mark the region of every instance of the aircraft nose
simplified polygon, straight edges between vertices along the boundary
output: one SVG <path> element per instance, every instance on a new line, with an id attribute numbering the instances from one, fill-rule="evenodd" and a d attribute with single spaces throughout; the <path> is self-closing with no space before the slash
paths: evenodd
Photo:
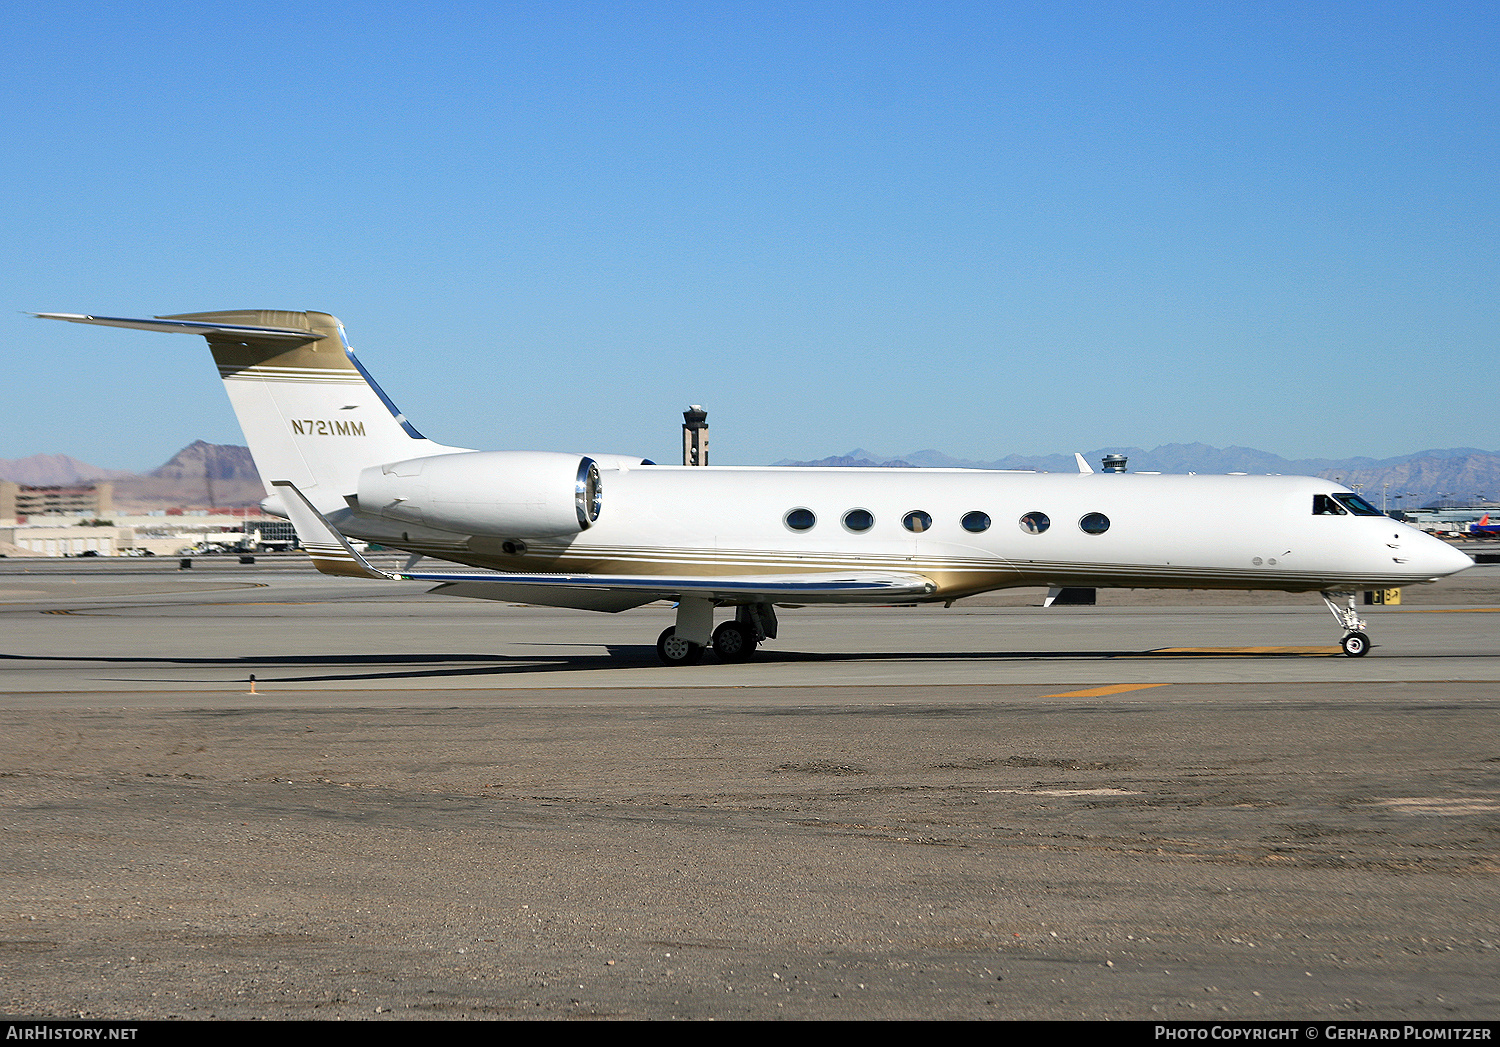
<path id="1" fill-rule="evenodd" d="M 1423 540 L 1412 552 L 1410 564 L 1420 576 L 1435 578 L 1454 574 L 1474 566 L 1475 561 L 1467 554 L 1443 541 L 1428 535 L 1421 535 Z"/>

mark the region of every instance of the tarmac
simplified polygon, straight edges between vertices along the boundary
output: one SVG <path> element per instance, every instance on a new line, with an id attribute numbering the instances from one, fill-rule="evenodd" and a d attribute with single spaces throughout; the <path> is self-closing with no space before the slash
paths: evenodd
<path id="1" fill-rule="evenodd" d="M 1316 595 L 1101 592 L 1099 606 L 1040 608 L 1037 590 L 936 607 L 782 609 L 780 635 L 747 664 L 660 667 L 653 641 L 673 617 L 665 604 L 609 615 L 427 596 L 418 585 L 323 578 L 295 559 L 196 558 L 192 570 L 147 560 L 0 560 L 0 796 L 4 796 L 0 955 L 0 1007 L 10 1016 L 92 1018 L 805 1018 L 1464 1020 L 1500 1017 L 1500 567 L 1484 565 L 1434 586 L 1405 589 L 1401 606 L 1363 608 L 1375 649 L 1362 659 L 1338 653 L 1338 627 Z"/>

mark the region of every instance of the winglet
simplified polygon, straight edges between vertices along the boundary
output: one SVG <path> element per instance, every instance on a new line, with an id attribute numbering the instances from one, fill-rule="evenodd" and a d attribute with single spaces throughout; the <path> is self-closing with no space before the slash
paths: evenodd
<path id="1" fill-rule="evenodd" d="M 282 501 L 297 532 L 301 546 L 308 553 L 317 569 L 324 574 L 394 580 L 399 576 L 377 570 L 368 563 L 307 499 L 293 483 L 283 480 L 272 480 L 270 486 L 284 489 Z"/>
<path id="2" fill-rule="evenodd" d="M 1081 453 L 1075 452 L 1075 457 L 1081 474 L 1093 474 L 1094 470 L 1089 465 Z"/>

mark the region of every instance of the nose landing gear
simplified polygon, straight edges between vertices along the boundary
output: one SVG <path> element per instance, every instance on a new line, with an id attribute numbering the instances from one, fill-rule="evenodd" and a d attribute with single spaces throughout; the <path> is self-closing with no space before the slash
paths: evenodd
<path id="1" fill-rule="evenodd" d="M 1370 639 L 1366 632 L 1367 623 L 1359 617 L 1355 609 L 1356 593 L 1347 593 L 1348 601 L 1347 609 L 1335 604 L 1335 598 L 1346 594 L 1329 591 L 1322 591 L 1321 595 L 1328 608 L 1345 632 L 1340 642 L 1343 652 L 1350 657 L 1360 657 L 1367 653 L 1371 645 Z"/>

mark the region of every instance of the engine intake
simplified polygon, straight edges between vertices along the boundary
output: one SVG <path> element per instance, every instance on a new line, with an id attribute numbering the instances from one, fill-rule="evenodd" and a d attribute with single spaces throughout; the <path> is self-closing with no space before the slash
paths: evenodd
<path id="1" fill-rule="evenodd" d="M 394 462 L 362 470 L 356 492 L 360 511 L 389 519 L 469 534 L 507 537 L 550 537 L 579 533 L 596 523 L 602 509 L 602 487 L 598 463 L 586 456 L 541 452 L 467 452 Z"/>

